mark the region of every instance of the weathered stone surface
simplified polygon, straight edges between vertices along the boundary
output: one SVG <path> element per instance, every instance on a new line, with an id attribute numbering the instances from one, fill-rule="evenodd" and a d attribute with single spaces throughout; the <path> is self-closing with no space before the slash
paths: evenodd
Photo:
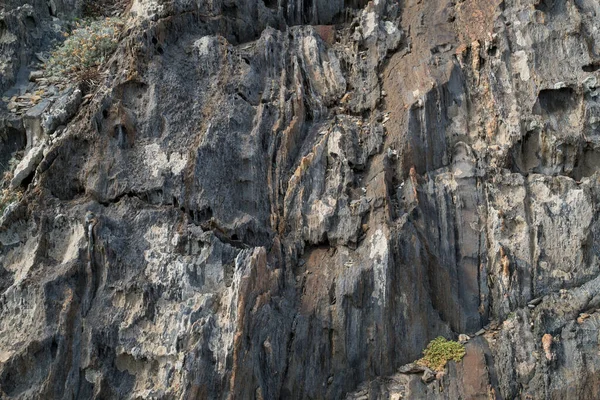
<path id="1" fill-rule="evenodd" d="M 52 104 L 51 100 L 45 99 L 30 109 L 25 115 L 23 119 L 23 123 L 25 128 L 27 141 L 27 151 L 35 147 L 39 147 L 45 140 L 43 121 L 44 114 L 48 112 L 51 104 Z"/>
<path id="2" fill-rule="evenodd" d="M 42 123 L 43 130 L 46 135 L 52 135 L 59 126 L 67 124 L 72 117 L 76 114 L 82 102 L 82 91 L 78 88 L 72 87 L 67 89 L 57 97 L 47 112 L 42 115 Z"/>
<path id="3" fill-rule="evenodd" d="M 599 233 L 600 180 L 598 76 L 600 61 L 599 5 L 592 1 L 354 1 L 238 0 L 228 1 L 134 0 L 126 10 L 127 23 L 117 52 L 108 62 L 99 87 L 84 99 L 79 89 L 70 89 L 54 101 L 30 110 L 21 126 L 2 111 L 1 139 L 11 155 L 25 145 L 18 138 L 26 129 L 30 148 L 63 125 L 44 151 L 30 151 L 17 172 L 21 181 L 35 173 L 20 202 L 5 211 L 0 222 L 0 397 L 10 399 L 42 398 L 439 399 L 536 398 L 600 398 L 599 313 L 600 304 Z M 77 15 L 83 4 L 61 1 L 6 4 L 0 29 L 3 74 L 0 89 L 19 90 L 21 61 L 45 45 L 35 40 L 54 13 L 59 24 L 70 5 Z M 437 374 L 412 364 L 437 335 L 464 341 L 466 356 Z M 41 24 L 23 29 L 28 15 Z"/>
<path id="4" fill-rule="evenodd" d="M 13 177 L 10 184 L 12 189 L 18 188 L 25 179 L 31 175 L 42 160 L 44 150 L 44 146 L 40 144 L 36 147 L 34 147 L 27 151 L 25 156 L 16 167 Z"/>
<path id="5" fill-rule="evenodd" d="M 67 20 L 81 14 L 82 0 L 4 0 L 0 10 L 0 93 L 4 94 L 9 88 L 13 92 L 20 87 L 23 83 L 28 81 L 29 72 L 28 68 L 34 57 L 35 52 L 49 49 L 52 40 L 60 39 L 59 32 L 63 21 L 52 17 L 59 16 Z M 16 87 L 12 87 L 16 82 Z"/>

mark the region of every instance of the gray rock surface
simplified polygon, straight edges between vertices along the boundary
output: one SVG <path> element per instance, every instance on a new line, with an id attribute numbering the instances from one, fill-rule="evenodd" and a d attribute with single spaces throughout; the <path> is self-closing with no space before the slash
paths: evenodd
<path id="1" fill-rule="evenodd" d="M 107 63 L 101 84 L 89 94 L 74 88 L 21 116 L 1 109 L 0 135 L 6 154 L 47 141 L 48 147 L 19 184 L 27 188 L 20 203 L 9 206 L 0 219 L 0 398 L 329 399 L 552 399 L 600 397 L 600 280 L 598 239 L 600 194 L 599 5 L 591 0 L 390 1 L 134 0 L 125 10 L 127 21 L 117 52 Z M 21 27 L 22 20 L 57 21 L 81 13 L 82 3 L 7 2 L 0 19 L 0 90 L 19 90 L 18 72 L 44 43 L 30 38 L 54 30 L 48 26 Z M 439 336 L 456 339 L 468 334 L 465 357 L 437 373 L 414 364 L 429 341 Z"/>
<path id="2" fill-rule="evenodd" d="M 23 182 L 27 178 L 33 173 L 41 161 L 43 157 L 44 145 L 40 145 L 30 149 L 24 157 L 19 163 L 16 167 L 10 185 L 13 190 L 19 187 Z"/>

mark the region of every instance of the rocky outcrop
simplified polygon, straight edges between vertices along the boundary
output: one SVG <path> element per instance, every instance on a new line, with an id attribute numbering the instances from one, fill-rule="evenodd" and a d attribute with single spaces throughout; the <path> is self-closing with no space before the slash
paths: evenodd
<path id="1" fill-rule="evenodd" d="M 0 397 L 12 398 L 311 398 L 315 399 L 460 398 L 597 398 L 600 391 L 597 314 L 600 285 L 597 245 L 599 192 L 598 119 L 598 5 L 592 1 L 371 1 L 223 1 L 133 0 L 124 11 L 126 22 L 118 50 L 105 66 L 99 87 L 71 87 L 23 113 L 3 110 L 0 149 L 27 150 L 12 181 L 25 195 L 5 209 L 0 219 Z M 51 20 L 47 6 L 6 4 L 0 36 L 1 55 L 10 58 L 0 85 L 10 96 L 36 88 L 19 86 L 17 54 L 31 56 L 46 44 L 25 39 L 55 28 L 16 28 L 24 11 L 36 21 Z M 468 333 L 465 357 L 439 373 L 411 364 L 435 336 L 455 337 Z M 85 5 L 54 1 L 52 15 L 65 19 L 59 8 L 79 15 Z"/>
<path id="2" fill-rule="evenodd" d="M 0 92 L 17 93 L 21 86 L 26 84 L 29 74 L 27 69 L 29 64 L 34 60 L 34 53 L 49 48 L 52 41 L 59 38 L 58 30 L 63 21 L 81 15 L 81 6 L 82 0 L 33 0 L 24 2 L 20 0 L 5 0 L 0 8 Z"/>

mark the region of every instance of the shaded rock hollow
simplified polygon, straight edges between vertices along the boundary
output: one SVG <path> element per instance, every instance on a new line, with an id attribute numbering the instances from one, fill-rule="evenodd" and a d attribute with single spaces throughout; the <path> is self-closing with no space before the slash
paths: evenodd
<path id="1" fill-rule="evenodd" d="M 45 398 L 285 399 L 492 398 L 597 399 L 600 391 L 598 221 L 599 180 L 598 127 L 599 6 L 592 0 L 418 1 L 233 0 L 229 1 L 134 0 L 122 11 L 126 22 L 118 49 L 106 65 L 101 84 L 74 103 L 66 93 L 38 115 L 20 116 L 2 106 L 0 161 L 19 150 L 37 151 L 20 183 L 23 199 L 7 207 L 0 220 L 0 398 L 14 399 Z M 24 88 L 36 52 L 47 51 L 52 24 L 83 12 L 83 2 L 7 2 L 0 15 L 1 89 L 11 95 Z M 460 333 L 470 335 L 465 358 L 428 383 L 398 368 L 419 358 L 428 342 L 438 336 L 457 338 Z M 29 123 L 59 119 L 51 133 Z"/>

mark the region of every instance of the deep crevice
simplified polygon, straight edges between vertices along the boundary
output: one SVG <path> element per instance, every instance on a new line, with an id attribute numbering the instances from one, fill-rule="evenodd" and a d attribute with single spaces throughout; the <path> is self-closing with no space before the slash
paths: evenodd
<path id="1" fill-rule="evenodd" d="M 538 99 L 533 109 L 533 114 L 543 115 L 564 112 L 575 108 L 577 103 L 576 94 L 573 88 L 569 87 L 563 87 L 565 88 L 553 89 L 544 89 L 539 92 Z"/>
<path id="2" fill-rule="evenodd" d="M 582 70 L 585 72 L 595 72 L 599 70 L 600 70 L 600 61 L 596 61 L 586 65 L 582 66 Z"/>
<path id="3" fill-rule="evenodd" d="M 278 0 L 263 0 L 264 3 L 267 8 L 273 9 L 277 9 L 278 7 Z"/>

